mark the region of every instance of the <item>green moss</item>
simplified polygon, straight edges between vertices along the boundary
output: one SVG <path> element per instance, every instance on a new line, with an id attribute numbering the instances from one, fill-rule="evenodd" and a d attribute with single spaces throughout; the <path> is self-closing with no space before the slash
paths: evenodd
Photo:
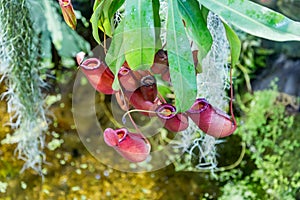
<path id="1" fill-rule="evenodd" d="M 281 94 L 274 90 L 257 91 L 243 102 L 244 116 L 239 121 L 240 125 L 237 132 L 247 146 L 246 156 L 250 159 L 247 163 L 241 164 L 242 176 L 233 179 L 228 176 L 232 183 L 227 183 L 223 189 L 224 194 L 221 199 L 227 199 L 233 195 L 239 195 L 245 199 L 295 199 L 297 191 L 300 186 L 299 180 L 300 174 L 298 166 L 299 157 L 296 152 L 300 152 L 300 135 L 295 133 L 300 133 L 299 124 L 299 117 L 290 116 L 285 110 L 285 106 L 282 102 L 278 101 Z M 250 163 L 254 163 L 254 167 L 251 167 Z M 229 188 L 235 188 L 235 190 L 229 190 Z"/>

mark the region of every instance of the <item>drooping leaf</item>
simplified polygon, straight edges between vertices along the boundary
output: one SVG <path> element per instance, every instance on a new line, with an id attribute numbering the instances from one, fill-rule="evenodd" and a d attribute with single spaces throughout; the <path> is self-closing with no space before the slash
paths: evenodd
<path id="1" fill-rule="evenodd" d="M 186 28 L 188 32 L 189 35 L 197 45 L 199 50 L 198 53 L 198 59 L 201 64 L 203 58 L 206 56 L 210 49 L 212 45 L 213 40 L 209 30 L 208 29 L 204 18 L 200 9 L 199 4 L 197 0 L 178 0 L 178 7 L 181 15 L 186 24 Z"/>
<path id="2" fill-rule="evenodd" d="M 223 22 L 223 24 L 225 28 L 227 40 L 229 41 L 231 56 L 231 66 L 234 67 L 238 62 L 241 50 L 241 43 L 238 37 L 234 31 L 235 30 L 232 30 L 230 26 Z"/>
<path id="3" fill-rule="evenodd" d="M 37 34 L 41 36 L 41 50 L 43 53 L 43 60 L 47 60 L 47 61 L 51 62 L 52 58 L 52 53 L 51 51 L 52 47 L 51 43 L 53 42 L 55 48 L 61 48 L 61 42 L 63 38 L 63 37 L 60 26 L 56 27 L 57 29 L 52 28 L 53 24 L 63 24 L 61 23 L 56 23 L 61 21 L 60 16 L 57 12 L 57 9 L 49 2 L 44 1 L 40 1 L 40 3 L 34 3 L 31 1 L 29 1 L 29 4 L 33 6 L 28 7 L 30 12 L 31 19 L 33 23 L 33 28 Z M 54 13 L 50 19 L 50 17 L 49 13 Z M 59 43 L 58 44 L 54 44 L 54 38 L 56 40 L 55 43 Z M 59 35 L 50 35 L 55 33 Z M 58 33 L 55 31 L 59 30 L 59 32 Z"/>
<path id="4" fill-rule="evenodd" d="M 111 34 L 113 34 L 115 28 L 114 17 L 114 16 L 118 9 L 120 9 L 120 7 L 124 4 L 125 0 L 115 0 L 111 3 L 108 13 L 108 19 L 110 20 L 110 24 Z M 112 36 L 110 35 L 109 35 L 110 37 Z"/>
<path id="5" fill-rule="evenodd" d="M 114 73 L 115 77 L 114 81 L 112 86 L 114 90 L 118 90 L 119 88 L 119 84 L 117 76 L 119 70 L 125 61 L 125 56 L 123 46 L 123 41 L 124 21 L 121 21 L 115 30 L 111 43 L 105 58 L 106 63 L 109 67 L 112 72 Z"/>
<path id="6" fill-rule="evenodd" d="M 93 11 L 95 11 L 101 2 L 103 2 L 103 0 L 95 0 L 94 3 L 93 7 Z"/>
<path id="7" fill-rule="evenodd" d="M 113 16 L 120 7 L 124 4 L 125 0 L 113 0 L 109 9 L 109 18 L 113 18 Z"/>
<path id="8" fill-rule="evenodd" d="M 98 26 L 100 30 L 110 37 L 112 36 L 111 23 L 110 13 L 109 13 L 112 2 L 111 0 L 106 0 L 102 3 L 104 4 L 103 7 L 102 14 L 101 12 L 100 18 L 98 22 Z"/>
<path id="9" fill-rule="evenodd" d="M 175 96 L 175 105 L 178 112 L 183 112 L 189 109 L 195 100 L 197 91 L 196 86 L 196 81 L 194 64 L 192 54 L 190 47 L 189 41 L 187 37 L 183 23 L 179 15 L 177 0 L 168 0 L 168 7 L 167 30 L 167 49 L 168 53 L 169 65 L 170 74 L 174 90 Z"/>
<path id="10" fill-rule="evenodd" d="M 252 35 L 272 40 L 279 41 L 283 41 L 300 40 L 300 23 L 292 20 L 279 13 L 255 3 L 251 1 L 243 0 L 199 0 L 199 2 L 213 12 L 217 14 L 227 22 L 231 24 Z"/>
<path id="11" fill-rule="evenodd" d="M 100 44 L 101 42 L 99 37 L 98 28 L 98 22 L 101 16 L 101 14 L 103 10 L 103 2 L 104 1 L 100 2 L 96 8 L 95 8 L 90 20 L 90 21 L 92 25 L 92 33 L 95 40 Z M 95 3 L 98 2 L 97 0 Z"/>
<path id="12" fill-rule="evenodd" d="M 209 10 L 205 7 L 202 5 L 201 8 L 201 12 L 204 19 L 207 24 L 207 19 L 209 12 Z"/>
<path id="13" fill-rule="evenodd" d="M 63 25 L 62 28 L 63 35 L 62 47 L 58 52 L 61 57 L 66 57 L 71 58 L 75 56 L 76 54 L 77 53 L 81 51 L 88 52 L 90 51 L 90 45 L 83 37 L 79 35 L 74 31 L 73 30 L 68 28 L 68 26 Z"/>
<path id="14" fill-rule="evenodd" d="M 124 44 L 124 48 L 126 60 L 128 64 L 133 70 L 140 69 L 149 69 L 152 64 L 154 59 L 155 49 L 155 38 L 154 17 L 152 3 L 152 1 L 148 0 L 131 0 L 126 2 L 124 21 L 125 21 L 124 28 Z"/>
<path id="15" fill-rule="evenodd" d="M 92 27 L 93 31 L 93 35 L 96 41 L 99 43 L 101 42 L 99 36 L 98 32 L 98 28 L 103 32 L 110 37 L 111 37 L 114 30 L 114 15 L 118 9 L 122 6 L 125 0 L 104 0 L 100 1 L 95 1 L 94 6 L 94 11 L 91 18 Z"/>
<path id="16" fill-rule="evenodd" d="M 153 0 L 152 3 L 153 7 L 154 21 L 155 32 L 156 42 L 156 51 L 162 47 L 160 36 L 161 26 L 161 22 L 159 14 L 160 3 L 159 0 Z"/>

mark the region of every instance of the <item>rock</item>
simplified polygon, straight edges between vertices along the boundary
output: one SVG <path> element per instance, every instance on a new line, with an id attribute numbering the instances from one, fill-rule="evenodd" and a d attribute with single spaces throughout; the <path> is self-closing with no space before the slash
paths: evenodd
<path id="1" fill-rule="evenodd" d="M 279 92 L 282 92 L 290 95 L 299 97 L 300 95 L 300 59 L 291 59 L 286 56 L 287 55 L 281 54 L 277 58 L 274 62 L 270 62 L 270 66 L 265 69 L 261 74 L 257 75 L 257 78 L 252 82 L 253 90 L 262 90 L 269 87 L 271 82 L 276 78 L 278 78 L 278 82 L 277 83 Z"/>

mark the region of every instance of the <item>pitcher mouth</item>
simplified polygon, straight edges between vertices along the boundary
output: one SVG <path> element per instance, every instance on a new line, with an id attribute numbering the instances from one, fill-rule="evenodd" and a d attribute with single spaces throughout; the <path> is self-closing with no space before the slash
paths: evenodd
<path id="1" fill-rule="evenodd" d="M 71 2 L 70 0 L 59 0 L 60 5 L 64 6 L 65 7 L 69 6 Z"/>
<path id="2" fill-rule="evenodd" d="M 126 128 L 122 128 L 118 130 L 116 130 L 117 137 L 119 138 L 119 142 L 123 141 L 126 137 L 128 133 L 128 132 Z"/>
<path id="3" fill-rule="evenodd" d="M 99 59 L 95 58 L 91 58 L 87 59 L 84 61 L 83 62 L 80 66 L 87 70 L 93 70 L 99 68 L 101 64 L 101 61 Z"/>
<path id="4" fill-rule="evenodd" d="M 204 98 L 198 98 L 187 112 L 193 114 L 195 114 L 200 113 L 204 111 L 208 108 L 209 104 L 207 100 Z"/>
<path id="5" fill-rule="evenodd" d="M 141 85 L 144 86 L 148 87 L 153 85 L 156 84 L 156 79 L 153 77 L 155 76 L 149 75 L 142 77 L 141 81 Z"/>
<path id="6" fill-rule="evenodd" d="M 131 69 L 128 68 L 124 66 L 122 66 L 119 71 L 118 74 L 122 76 L 124 76 L 130 73 Z"/>
<path id="7" fill-rule="evenodd" d="M 174 117 L 176 112 L 176 108 L 174 106 L 167 104 L 163 104 L 159 106 L 156 110 L 157 114 L 160 118 L 165 119 L 167 120 L 172 118 Z"/>

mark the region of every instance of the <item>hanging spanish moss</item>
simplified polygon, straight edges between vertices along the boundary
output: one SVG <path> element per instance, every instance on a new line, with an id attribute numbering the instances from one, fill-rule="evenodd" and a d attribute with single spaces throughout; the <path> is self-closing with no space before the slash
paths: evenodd
<path id="1" fill-rule="evenodd" d="M 216 15 L 210 12 L 207 21 L 208 26 L 213 38 L 213 43 L 210 51 L 206 57 L 202 62 L 202 73 L 197 76 L 198 93 L 197 96 L 206 99 L 218 108 L 225 110 L 229 99 L 226 95 L 226 89 L 229 89 L 229 84 L 228 67 L 227 65 L 229 53 L 229 45 L 226 36 L 224 27 L 220 18 Z M 224 141 L 206 134 L 199 130 L 197 126 L 190 120 L 188 129 L 181 132 L 181 141 L 177 141 L 175 147 L 180 149 L 187 154 L 185 157 L 185 162 L 190 163 L 190 166 L 185 166 L 181 164 L 175 166 L 177 170 L 199 171 L 208 170 L 213 173 L 218 167 L 216 145 Z"/>
<path id="2" fill-rule="evenodd" d="M 17 146 L 15 151 L 20 159 L 26 161 L 21 171 L 31 167 L 40 174 L 42 174 L 42 164 L 45 160 L 45 155 L 43 152 L 45 136 L 44 132 L 48 129 L 46 116 L 41 88 L 46 86 L 41 77 L 42 71 L 40 56 L 40 39 L 33 28 L 33 24 L 30 18 L 30 14 L 28 9 L 30 5 L 26 0 L 0 0 L 0 74 L 2 74 L 1 81 L 5 81 L 8 90 L 1 96 L 7 100 L 7 110 L 10 115 L 10 121 L 8 123 L 14 131 L 13 135 L 8 135 L 1 143 L 11 144 L 16 142 Z"/>

